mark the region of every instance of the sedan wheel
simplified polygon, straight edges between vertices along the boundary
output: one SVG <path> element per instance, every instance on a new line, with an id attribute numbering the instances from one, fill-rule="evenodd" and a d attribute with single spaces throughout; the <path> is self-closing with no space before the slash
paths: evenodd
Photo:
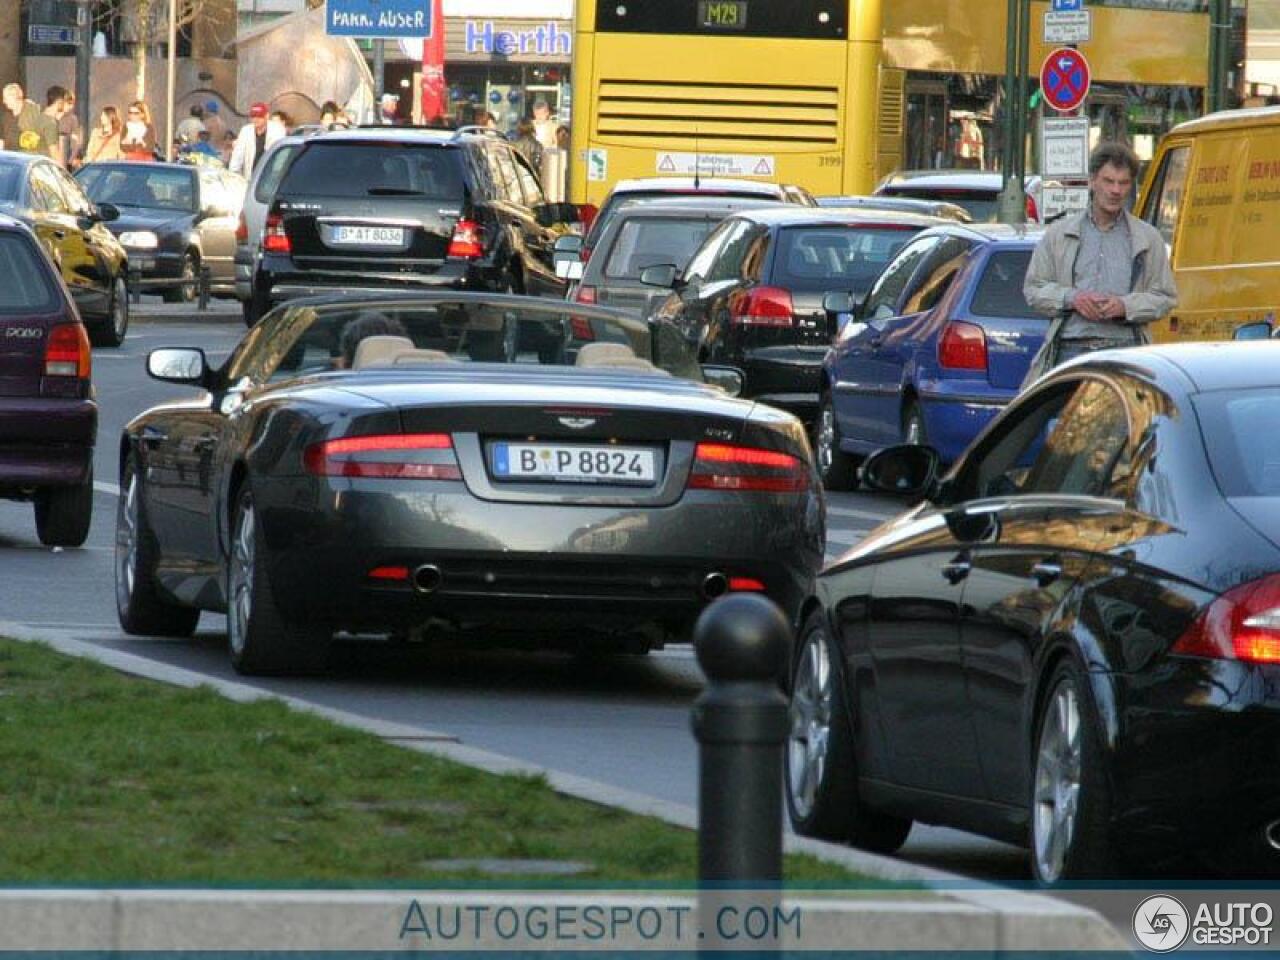
<path id="1" fill-rule="evenodd" d="M 823 398 L 814 430 L 814 447 L 820 476 L 826 489 L 836 491 L 853 489 L 857 481 L 857 459 L 840 449 L 840 435 L 831 395 L 826 393 Z"/>
<path id="2" fill-rule="evenodd" d="M 123 277 L 117 277 L 113 282 L 108 317 L 104 320 L 96 323 L 89 328 L 90 339 L 95 346 L 116 348 L 123 344 L 128 330 L 129 316 L 128 289 Z"/>
<path id="3" fill-rule="evenodd" d="M 181 283 L 175 288 L 163 291 L 163 299 L 169 303 L 190 303 L 195 301 L 198 290 L 198 265 L 194 255 L 190 253 L 185 253 L 183 259 L 181 269 Z"/>
<path id="4" fill-rule="evenodd" d="M 123 491 L 118 501 L 115 553 L 116 595 L 118 617 L 122 628 L 127 634 L 186 637 L 193 635 L 199 619 L 199 610 L 171 603 L 160 595 L 154 575 L 154 569 L 158 560 L 158 545 L 146 522 L 141 485 L 136 475 L 135 464 L 131 457 L 126 463 L 121 475 Z"/>
<path id="5" fill-rule="evenodd" d="M 1041 884 L 1053 884 L 1066 880 L 1105 877 L 1111 873 L 1114 860 L 1108 836 L 1109 788 L 1101 767 L 1101 747 L 1087 700 L 1084 674 L 1073 661 L 1063 661 L 1054 672 L 1048 694 L 1040 710 L 1034 757 L 1031 821 L 1031 857 L 1034 876 Z"/>
<path id="6" fill-rule="evenodd" d="M 233 665 L 238 672 L 251 675 L 309 673 L 321 670 L 327 665 L 332 633 L 321 627 L 287 622 L 278 610 L 265 569 L 267 559 L 260 537 L 260 523 L 247 480 L 238 493 L 232 518 L 231 545 L 227 573 L 228 596 L 227 611 L 229 652 Z"/>
<path id="7" fill-rule="evenodd" d="M 822 614 L 813 614 L 806 622 L 793 677 L 790 705 L 790 725 L 785 768 L 786 798 L 792 826 L 803 835 L 844 842 L 885 854 L 896 850 L 904 843 L 912 825 L 910 820 L 870 809 L 861 803 L 857 790 L 856 754 L 845 705 L 845 691 L 832 659 L 837 649 L 830 639 Z"/>

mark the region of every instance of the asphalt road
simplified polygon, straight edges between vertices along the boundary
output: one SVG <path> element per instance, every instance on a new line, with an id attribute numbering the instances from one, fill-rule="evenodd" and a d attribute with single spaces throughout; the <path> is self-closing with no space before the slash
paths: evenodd
<path id="1" fill-rule="evenodd" d="M 697 796 L 696 751 L 689 724 L 690 707 L 701 686 L 701 675 L 689 648 L 673 647 L 644 658 L 581 658 L 539 653 L 446 651 L 366 646 L 346 651 L 340 670 L 323 679 L 255 683 L 323 704 L 455 736 L 467 744 L 693 807 Z M 66 631 L 69 635 L 219 677 L 234 677 L 225 653 L 225 620 L 206 613 L 194 641 L 134 638 L 120 632 L 115 614 L 112 557 L 117 496 L 116 453 L 121 428 L 134 414 L 183 390 L 147 379 L 143 361 L 148 350 L 163 346 L 200 346 L 218 363 L 244 333 L 238 317 L 149 322 L 136 318 L 123 348 L 93 353 L 101 420 L 96 462 L 95 514 L 89 540 L 81 550 L 51 550 L 38 544 L 30 505 L 0 501 L 0 619 Z M 906 859 L 984 879 L 1018 882 L 1028 880 L 1025 851 L 955 831 L 917 825 L 902 854 Z M 829 497 L 829 557 L 838 555 L 899 506 L 890 500 L 863 494 L 837 494 Z"/>

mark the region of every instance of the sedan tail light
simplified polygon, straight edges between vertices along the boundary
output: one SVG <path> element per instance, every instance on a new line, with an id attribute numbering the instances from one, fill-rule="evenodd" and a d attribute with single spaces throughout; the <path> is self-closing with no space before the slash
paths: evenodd
<path id="1" fill-rule="evenodd" d="M 737 292 L 730 297 L 728 306 L 732 322 L 744 326 L 788 327 L 793 326 L 794 306 L 790 292 L 784 289 L 766 286 L 760 286 Z"/>
<path id="2" fill-rule="evenodd" d="M 303 458 L 305 470 L 312 475 L 369 478 L 462 480 L 461 472 L 449 434 L 390 434 L 342 438 L 313 444 L 306 448 Z"/>
<path id="3" fill-rule="evenodd" d="M 291 253 L 291 242 L 285 230 L 283 216 L 278 213 L 270 213 L 267 218 L 264 227 L 262 245 L 264 251 L 270 253 L 287 254 Z"/>
<path id="4" fill-rule="evenodd" d="M 46 344 L 44 358 L 44 376 L 90 378 L 92 366 L 90 344 L 85 327 L 80 323 L 63 323 L 52 326 Z"/>
<path id="5" fill-rule="evenodd" d="M 950 321 L 945 327 L 939 342 L 938 353 L 939 363 L 943 368 L 986 371 L 988 366 L 987 348 L 983 329 L 978 325 L 957 321 Z"/>
<path id="6" fill-rule="evenodd" d="M 809 487 L 810 479 L 808 467 L 800 458 L 781 452 L 751 447 L 713 443 L 699 443 L 696 448 L 695 458 L 688 484 L 689 489 L 786 493 L 802 492 Z"/>
<path id="7" fill-rule="evenodd" d="M 477 222 L 467 219 L 461 219 L 456 222 L 446 255 L 448 259 L 461 259 L 466 260 L 477 259 L 484 255 L 483 226 Z"/>
<path id="8" fill-rule="evenodd" d="M 1247 583 L 1226 592 L 1209 604 L 1173 646 L 1171 653 L 1213 659 L 1232 659 L 1256 663 L 1280 663 L 1280 575 L 1272 575 Z"/>
<path id="9" fill-rule="evenodd" d="M 579 285 L 574 294 L 575 301 L 584 304 L 592 305 L 596 304 L 598 300 L 596 287 L 589 285 Z"/>

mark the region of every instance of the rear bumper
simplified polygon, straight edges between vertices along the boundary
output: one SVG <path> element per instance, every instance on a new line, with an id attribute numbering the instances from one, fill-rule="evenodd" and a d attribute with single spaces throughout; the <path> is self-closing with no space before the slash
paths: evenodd
<path id="1" fill-rule="evenodd" d="M 72 486 L 84 482 L 90 472 L 97 427 L 97 405 L 91 400 L 59 400 L 40 398 L 0 398 L 0 494 L 8 495 L 35 487 Z"/>
<path id="2" fill-rule="evenodd" d="M 415 290 L 466 289 L 489 290 L 498 289 L 503 272 L 492 264 L 464 261 L 446 261 L 431 273 L 326 272 L 296 269 L 287 258 L 264 256 L 253 275 L 250 287 L 270 302 L 276 303 L 308 296 L 338 293 L 381 293 L 389 291 L 410 292 Z"/>
<path id="3" fill-rule="evenodd" d="M 1014 396 L 1014 391 L 978 391 L 972 381 L 949 383 L 945 381 L 935 381 L 920 386 L 919 398 L 929 444 L 938 450 L 945 462 L 952 462 L 958 458 Z"/>
<path id="4" fill-rule="evenodd" d="M 690 492 L 668 507 L 650 508 L 490 502 L 477 499 L 464 484 L 364 480 L 319 482 L 303 478 L 278 480 L 254 490 L 262 516 L 273 592 L 287 617 L 328 623 L 338 629 L 373 631 L 402 630 L 440 619 L 463 631 L 533 636 L 540 641 L 594 634 L 619 636 L 640 632 L 666 640 L 687 640 L 694 620 L 709 601 L 701 586 L 710 573 L 757 578 L 793 620 L 823 559 L 822 511 L 816 494 L 731 497 L 716 493 Z M 441 586 L 432 593 L 417 592 L 409 583 L 372 580 L 368 572 L 378 567 L 418 568 L 427 563 L 440 568 Z"/>
<path id="5" fill-rule="evenodd" d="M 786 410 L 806 421 L 816 418 L 823 373 L 821 360 L 787 360 L 775 355 L 748 354 L 743 362 L 745 381 L 743 396 Z"/>

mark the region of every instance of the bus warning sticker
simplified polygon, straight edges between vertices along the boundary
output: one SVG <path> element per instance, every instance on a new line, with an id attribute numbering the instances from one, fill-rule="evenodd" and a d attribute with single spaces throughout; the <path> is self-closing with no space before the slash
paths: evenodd
<path id="1" fill-rule="evenodd" d="M 775 157 L 771 155 L 757 155 L 659 152 L 656 157 L 656 171 L 662 175 L 674 175 L 718 177 L 773 177 L 776 173 Z"/>
<path id="2" fill-rule="evenodd" d="M 590 182 L 603 182 L 608 180 L 608 152 L 604 149 L 589 149 L 587 160 L 587 177 Z"/>

